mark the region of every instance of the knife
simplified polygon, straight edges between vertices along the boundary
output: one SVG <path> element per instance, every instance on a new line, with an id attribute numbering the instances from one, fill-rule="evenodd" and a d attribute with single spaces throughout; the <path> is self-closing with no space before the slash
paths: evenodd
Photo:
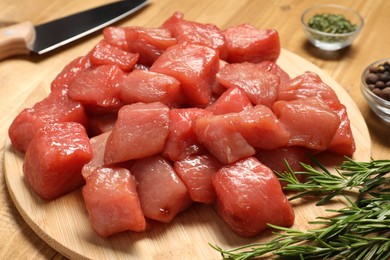
<path id="1" fill-rule="evenodd" d="M 0 29 L 0 60 L 11 56 L 34 53 L 39 54 L 43 54 L 94 32 L 120 20 L 121 19 L 137 11 L 148 4 L 148 0 L 122 0 L 78 13 L 56 20 L 35 26 L 30 22 L 24 22 L 9 26 Z"/>

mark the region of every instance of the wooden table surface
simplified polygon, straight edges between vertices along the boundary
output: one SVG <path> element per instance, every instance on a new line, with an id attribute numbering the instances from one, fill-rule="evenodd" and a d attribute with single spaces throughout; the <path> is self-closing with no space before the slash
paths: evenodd
<path id="1" fill-rule="evenodd" d="M 135 25 L 150 27 L 157 27 L 175 11 L 182 11 L 186 19 L 206 23 L 213 23 L 222 28 L 243 23 L 249 23 L 260 28 L 274 28 L 279 32 L 283 48 L 293 52 L 310 61 L 325 71 L 343 87 L 355 101 L 366 121 L 372 141 L 372 158 L 377 159 L 390 159 L 390 126 L 387 126 L 371 112 L 360 92 L 361 73 L 367 64 L 382 58 L 390 57 L 390 37 L 388 25 L 390 24 L 390 1 L 384 0 L 369 1 L 361 0 L 316 1 L 306 0 L 277 0 L 273 1 L 261 0 L 151 0 L 149 6 L 136 14 L 116 24 L 120 26 Z M 88 52 L 102 37 L 99 32 L 85 39 L 44 56 L 36 57 L 16 57 L 0 61 L 0 134 L 1 164 L 3 165 L 4 143 L 10 123 L 20 110 L 25 100 L 36 87 L 44 84 L 48 88 L 51 81 L 69 61 Z M 366 22 L 362 32 L 351 47 L 337 52 L 323 52 L 308 43 L 300 27 L 300 14 L 315 3 L 336 3 L 351 7 L 360 12 Z M 23 220 L 15 207 L 7 190 L 3 175 L 3 166 L 0 171 L 0 259 L 66 259 L 62 255 L 54 250 L 36 235 Z M 38 24 L 111 1 L 107 0 L 59 1 L 33 0 L 2 0 L 0 4 L 0 26 L 6 22 L 18 22 L 30 20 L 33 24 Z"/>

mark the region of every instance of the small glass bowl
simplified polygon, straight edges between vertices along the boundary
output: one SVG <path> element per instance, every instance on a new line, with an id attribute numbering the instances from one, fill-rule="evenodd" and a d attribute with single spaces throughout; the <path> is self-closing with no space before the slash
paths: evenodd
<path id="1" fill-rule="evenodd" d="M 366 82 L 366 78 L 370 71 L 369 71 L 371 67 L 375 66 L 375 67 L 386 62 L 390 62 L 390 58 L 385 58 L 387 59 L 382 59 L 372 63 L 363 71 L 361 79 L 361 92 L 364 97 L 374 113 L 384 121 L 388 124 L 390 124 L 390 101 L 380 97 L 373 92 L 370 88 Z"/>
<path id="2" fill-rule="evenodd" d="M 362 29 L 364 24 L 364 20 L 357 12 L 350 8 L 344 6 L 329 4 L 322 5 L 317 5 L 310 8 L 304 11 L 301 17 L 301 21 L 302 27 L 309 41 L 314 45 L 319 48 L 323 50 L 329 51 L 333 51 L 338 50 L 351 45 L 354 40 L 358 35 Z M 338 14 L 342 15 L 353 24 L 355 24 L 356 28 L 353 32 L 347 33 L 326 33 L 309 27 L 308 24 L 309 20 L 316 14 Z"/>

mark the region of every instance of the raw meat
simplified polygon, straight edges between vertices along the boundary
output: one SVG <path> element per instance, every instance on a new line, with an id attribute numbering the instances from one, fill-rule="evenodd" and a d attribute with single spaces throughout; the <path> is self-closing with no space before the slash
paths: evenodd
<path id="1" fill-rule="evenodd" d="M 87 131 L 89 135 L 89 136 L 93 137 L 112 130 L 117 119 L 117 113 L 113 112 L 115 113 L 109 113 L 93 115 L 89 115 L 88 118 Z"/>
<path id="2" fill-rule="evenodd" d="M 242 62 L 244 63 L 227 64 L 217 73 L 216 79 L 219 83 L 227 88 L 233 87 L 237 87 L 241 89 L 245 92 L 252 103 L 256 105 L 261 104 L 271 107 L 275 100 L 276 100 L 277 90 L 280 80 L 278 76 L 266 71 L 260 69 L 260 68 L 257 64 L 246 62 Z"/>
<path id="3" fill-rule="evenodd" d="M 218 52 L 211 48 L 197 44 L 181 43 L 168 48 L 153 64 L 150 69 L 152 71 L 172 76 L 181 82 L 181 86 L 183 93 L 187 98 L 190 104 L 207 104 L 210 102 L 212 93 L 212 86 L 215 79 L 215 75 L 218 70 L 219 62 Z"/>
<path id="4" fill-rule="evenodd" d="M 129 104 L 139 102 L 149 103 L 156 102 L 161 102 L 167 105 L 172 107 L 177 106 L 176 104 L 182 103 L 183 97 L 181 92 L 180 83 L 179 81 L 172 77 L 167 75 L 149 71 L 145 70 L 135 70 L 128 74 L 126 78 L 121 85 L 121 99 L 125 104 Z"/>
<path id="5" fill-rule="evenodd" d="M 134 53 L 139 53 L 140 57 L 139 59 L 139 63 L 148 66 L 152 65 L 155 60 L 169 47 L 175 45 L 177 41 L 171 34 L 168 29 L 158 28 L 147 28 L 136 26 L 132 26 L 124 28 L 127 45 L 127 50 Z"/>
<path id="6" fill-rule="evenodd" d="M 235 123 L 223 115 L 215 115 L 199 118 L 195 124 L 195 132 L 199 141 L 205 146 L 210 153 L 223 163 L 228 164 L 238 160 L 255 154 L 255 150 L 245 139 L 240 133 Z"/>
<path id="7" fill-rule="evenodd" d="M 239 25 L 230 27 L 223 31 L 227 44 L 228 55 L 227 60 L 229 63 L 252 62 L 257 63 L 265 60 L 276 61 L 280 54 L 281 49 L 280 44 L 279 35 L 277 31 L 272 29 L 260 29 L 248 24 Z"/>
<path id="8" fill-rule="evenodd" d="M 204 117 L 211 114 L 211 112 L 198 108 L 183 108 L 179 109 L 171 109 L 169 112 L 169 133 L 164 147 L 163 156 L 172 160 L 172 161 L 176 161 L 181 160 L 189 156 L 194 155 L 204 154 L 206 151 L 202 144 L 201 144 L 197 138 L 194 128 L 195 121 L 199 118 Z"/>
<path id="9" fill-rule="evenodd" d="M 103 33 L 104 39 L 110 43 L 112 45 L 118 47 L 123 50 L 128 51 L 128 47 L 125 34 L 125 28 L 123 27 L 113 26 L 109 26 L 103 29 Z"/>
<path id="10" fill-rule="evenodd" d="M 105 153 L 104 160 L 106 164 L 111 164 L 136 159 L 148 157 L 162 152 L 169 132 L 168 125 L 169 127 L 169 108 L 160 102 L 156 102 L 154 103 L 135 103 L 130 105 L 126 105 L 121 108 L 118 113 L 118 117 L 111 134 L 108 138 Z"/>
<path id="11" fill-rule="evenodd" d="M 230 165 L 222 167 L 211 179 L 217 195 L 217 203 L 218 211 L 223 220 L 238 234 L 245 237 L 252 237 L 257 235 L 262 231 L 267 228 L 267 223 L 287 227 L 294 225 L 294 212 L 288 200 L 285 196 L 282 190 L 278 180 L 271 170 L 253 157 L 238 161 Z"/>
<path id="12" fill-rule="evenodd" d="M 261 105 L 254 106 L 256 107 L 248 108 L 238 113 L 232 113 L 208 116 L 197 120 L 195 126 L 195 132 L 199 140 L 208 150 L 212 154 L 220 161 L 227 164 L 235 161 L 255 154 L 255 148 L 262 149 L 273 149 L 284 146 L 289 142 L 290 134 L 282 123 L 281 124 L 272 111 L 268 107 Z"/>
<path id="13" fill-rule="evenodd" d="M 73 60 L 63 68 L 63 69 L 56 77 L 52 82 L 50 88 L 51 86 L 51 91 L 53 91 L 62 90 L 67 91 L 68 87 L 72 84 L 74 80 L 79 73 L 79 72 L 84 70 L 90 67 L 91 65 L 90 60 L 88 56 L 82 56 Z"/>
<path id="14" fill-rule="evenodd" d="M 78 73 L 73 83 L 68 87 L 68 96 L 72 99 L 80 102 L 87 108 L 90 113 L 108 112 L 117 111 L 123 104 L 120 98 L 120 84 L 124 79 L 125 74 L 120 68 L 115 65 L 102 65 L 100 66 L 86 69 Z"/>
<path id="15" fill-rule="evenodd" d="M 289 147 L 283 147 L 275 149 L 269 150 L 258 150 L 255 156 L 258 160 L 269 168 L 278 173 L 282 173 L 288 170 L 286 163 L 288 163 L 289 168 L 294 172 L 303 171 L 304 169 L 301 163 L 306 163 L 304 164 L 310 165 L 311 161 L 309 156 L 311 151 L 307 148 L 298 146 L 291 146 Z M 296 174 L 296 176 L 301 182 L 305 182 L 306 176 L 301 174 Z M 281 182 L 282 187 L 286 185 L 285 182 Z"/>
<path id="16" fill-rule="evenodd" d="M 269 72 L 272 74 L 277 75 L 279 78 L 280 82 L 278 86 L 278 89 L 282 89 L 287 85 L 290 83 L 291 78 L 288 73 L 281 68 L 275 61 L 263 61 L 259 63 L 258 62 L 258 67 L 262 70 Z"/>
<path id="17" fill-rule="evenodd" d="M 82 193 L 89 216 L 89 219 L 94 230 L 100 237 L 108 237 L 117 233 L 128 230 L 140 232 L 146 230 L 146 221 L 141 208 L 136 186 L 137 185 L 134 177 L 127 168 L 113 168 L 101 167 L 94 170 L 86 179 L 86 185 L 82 188 Z"/>
<path id="18" fill-rule="evenodd" d="M 143 159 L 137 160 L 131 168 L 130 171 L 134 174 L 138 184 L 137 187 L 138 192 L 142 209 L 144 213 L 145 217 L 166 223 L 171 222 L 176 215 L 187 208 L 193 203 L 189 196 L 187 188 L 176 174 L 172 165 L 165 159 L 158 155 L 157 155 Z"/>
<path id="19" fill-rule="evenodd" d="M 220 114 L 224 114 L 236 112 L 240 112 L 244 110 L 253 106 L 247 95 L 246 95 L 244 91 L 237 87 L 231 87 L 226 90 L 215 102 L 206 108 L 209 111 L 216 115 Z"/>
<path id="20" fill-rule="evenodd" d="M 139 53 L 131 53 L 109 44 L 106 40 L 102 40 L 93 48 L 89 54 L 90 60 L 92 64 L 96 66 L 103 65 L 116 65 L 122 70 L 127 72 L 132 70 L 137 62 L 139 58 Z"/>
<path id="21" fill-rule="evenodd" d="M 303 146 L 315 150 L 322 151 L 328 148 L 340 124 L 340 120 L 337 114 L 334 113 L 327 105 L 317 98 L 307 98 L 303 99 L 299 99 L 290 101 L 278 101 L 274 103 L 273 108 L 274 112 L 278 118 L 285 126 L 291 135 L 288 145 L 293 146 Z"/>
<path id="22" fill-rule="evenodd" d="M 184 15 L 179 12 L 175 12 L 162 26 L 163 28 L 167 28 L 171 33 L 173 37 L 177 39 L 179 43 L 183 42 L 199 44 L 205 45 L 219 51 L 218 52 L 221 59 L 227 59 L 227 46 L 225 38 L 220 29 L 216 25 L 212 24 L 207 24 L 190 21 L 183 19 Z"/>
<path id="23" fill-rule="evenodd" d="M 307 98 L 318 98 L 324 101 L 328 106 L 332 106 L 339 105 L 340 102 L 334 90 L 330 88 L 327 84 L 325 84 L 317 74 L 313 72 L 305 72 L 305 73 L 294 78 L 286 85 L 279 87 L 277 95 L 277 100 L 293 100 Z"/>
<path id="24" fill-rule="evenodd" d="M 72 60 L 51 83 L 49 97 L 22 111 L 10 125 L 9 134 L 13 146 L 17 151 L 26 152 L 23 168 L 29 186 L 40 196 L 47 199 L 54 199 L 83 185 L 83 195 L 93 229 L 102 237 L 108 237 L 122 231 L 144 231 L 147 227 L 146 219 L 169 223 L 178 214 L 189 207 L 193 202 L 215 204 L 223 220 L 239 235 L 249 237 L 256 236 L 270 223 L 283 226 L 292 226 L 295 215 L 281 188 L 284 183 L 280 183 L 271 170 L 282 172 L 286 169 L 285 159 L 294 172 L 302 169 L 300 162 L 310 164 L 308 154 L 329 153 L 352 156 L 356 148 L 346 107 L 341 103 L 336 94 L 316 73 L 307 72 L 292 78 L 276 63 L 281 50 L 278 32 L 271 29 L 259 29 L 246 23 L 221 30 L 215 25 L 185 20 L 182 12 L 176 12 L 158 28 L 147 28 L 138 26 L 108 27 L 103 30 L 103 38 L 85 55 Z M 296 176 L 303 182 L 303 176 Z"/>
<path id="25" fill-rule="evenodd" d="M 333 153 L 347 156 L 352 157 L 352 156 L 356 149 L 356 145 L 353 136 L 350 121 L 348 116 L 346 107 L 340 103 L 340 108 L 333 111 L 338 114 L 340 121 L 341 119 L 340 125 L 335 134 L 327 150 L 333 152 Z"/>
<path id="26" fill-rule="evenodd" d="M 104 166 L 104 153 L 106 144 L 108 137 L 111 133 L 112 132 L 107 132 L 96 136 L 92 138 L 90 138 L 90 142 L 92 151 L 92 159 L 82 167 L 82 174 L 85 180 L 89 175 L 90 175 L 98 168 L 102 166 Z"/>
<path id="27" fill-rule="evenodd" d="M 222 95 L 226 90 L 226 87 L 222 85 L 216 80 L 213 83 L 212 87 L 212 91 L 213 95 L 214 95 L 218 97 Z M 219 71 L 227 64 L 228 64 L 227 62 L 221 59 L 219 61 Z"/>
<path id="28" fill-rule="evenodd" d="M 92 157 L 92 149 L 85 129 L 81 124 L 72 122 L 57 123 L 47 124 L 38 130 L 32 139 L 30 144 L 26 152 L 23 167 L 23 172 L 26 179 L 30 186 L 40 197 L 50 200 L 55 199 L 83 185 L 84 181 L 81 171 L 84 164 L 88 163 Z"/>
<path id="29" fill-rule="evenodd" d="M 284 125 L 280 122 L 271 109 L 263 105 L 259 105 L 246 109 L 239 113 L 231 113 L 224 116 L 225 118 L 234 124 L 238 131 L 252 147 L 259 149 L 265 149 L 269 150 L 278 148 L 284 146 L 289 142 L 290 134 Z"/>
<path id="30" fill-rule="evenodd" d="M 303 74 L 298 76 L 291 80 L 289 84 L 279 87 L 277 100 L 291 100 L 317 97 L 325 102 L 333 112 L 337 114 L 341 122 L 329 148 L 329 151 L 339 154 L 348 156 L 352 156 L 352 155 L 356 149 L 355 143 L 352 132 L 350 123 L 345 106 L 341 104 L 334 90 L 324 83 L 316 73 L 312 72 L 306 72 Z"/>
<path id="31" fill-rule="evenodd" d="M 198 202 L 211 204 L 216 201 L 216 196 L 214 188 L 211 181 L 212 177 L 223 165 L 219 161 L 209 154 L 202 155 L 198 155 L 190 156 L 182 160 L 174 162 L 174 168 L 179 177 L 183 181 L 187 188 L 190 196 L 193 201 Z"/>
<path id="32" fill-rule="evenodd" d="M 77 122 L 86 125 L 88 120 L 84 108 L 80 102 L 74 101 L 69 98 L 65 90 L 59 88 L 54 90 L 45 98 L 41 101 L 37 102 L 32 108 L 27 108 L 21 111 L 12 122 L 9 128 L 8 133 L 12 144 L 15 149 L 21 152 L 25 152 L 36 131 L 38 130 L 46 124 L 57 122 Z"/>

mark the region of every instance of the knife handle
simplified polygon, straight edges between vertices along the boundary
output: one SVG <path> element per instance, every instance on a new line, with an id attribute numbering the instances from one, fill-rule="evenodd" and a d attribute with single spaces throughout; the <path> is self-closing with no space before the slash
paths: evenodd
<path id="1" fill-rule="evenodd" d="M 0 29 L 0 60 L 11 56 L 25 54 L 30 54 L 30 49 L 34 41 L 35 37 L 35 30 L 33 25 L 29 22 L 23 22 Z"/>

